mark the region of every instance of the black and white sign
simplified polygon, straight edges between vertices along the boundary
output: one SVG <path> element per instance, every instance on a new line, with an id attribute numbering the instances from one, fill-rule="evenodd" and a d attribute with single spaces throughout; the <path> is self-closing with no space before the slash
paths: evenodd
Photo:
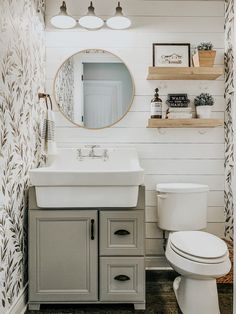
<path id="1" fill-rule="evenodd" d="M 188 107 L 189 102 L 190 104 L 190 99 L 189 101 L 187 94 L 168 94 L 167 100 L 166 103 L 171 107 Z"/>

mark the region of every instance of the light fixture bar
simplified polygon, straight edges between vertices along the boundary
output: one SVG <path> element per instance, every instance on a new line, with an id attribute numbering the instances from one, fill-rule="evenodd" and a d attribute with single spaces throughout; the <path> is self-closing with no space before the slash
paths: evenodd
<path id="1" fill-rule="evenodd" d="M 100 17 L 96 16 L 95 11 L 92 0 L 90 3 L 87 14 L 83 16 L 77 21 L 71 16 L 67 12 L 67 8 L 66 3 L 67 2 L 63 1 L 60 7 L 60 12 L 56 15 L 51 18 L 51 24 L 56 28 L 63 29 L 67 29 L 75 27 L 78 21 L 80 26 L 86 29 L 91 30 L 97 30 L 103 27 L 105 21 Z M 116 11 L 114 16 L 109 18 L 106 22 L 106 24 L 109 28 L 117 30 L 128 29 L 131 25 L 131 20 L 123 14 L 122 9 L 119 1 L 117 6 Z"/>

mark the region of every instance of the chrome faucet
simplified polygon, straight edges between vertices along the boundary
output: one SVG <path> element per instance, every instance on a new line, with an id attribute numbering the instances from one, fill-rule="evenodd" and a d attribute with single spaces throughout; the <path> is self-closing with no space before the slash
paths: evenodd
<path id="1" fill-rule="evenodd" d="M 76 156 L 79 161 L 82 161 L 84 157 L 85 158 L 100 158 L 104 160 L 105 161 L 109 158 L 108 151 L 107 149 L 104 149 L 103 154 L 99 155 L 96 155 L 94 149 L 100 147 L 99 145 L 87 145 L 84 147 L 89 148 L 90 148 L 90 150 L 87 155 L 83 155 L 82 149 L 80 148 L 76 150 L 77 154 L 77 156 Z"/>

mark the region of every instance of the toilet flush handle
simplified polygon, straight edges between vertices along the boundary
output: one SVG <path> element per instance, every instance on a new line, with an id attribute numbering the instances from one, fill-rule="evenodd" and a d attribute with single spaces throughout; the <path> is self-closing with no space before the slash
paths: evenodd
<path id="1" fill-rule="evenodd" d="M 167 198 L 167 194 L 157 194 L 158 197 L 162 199 L 166 199 Z"/>

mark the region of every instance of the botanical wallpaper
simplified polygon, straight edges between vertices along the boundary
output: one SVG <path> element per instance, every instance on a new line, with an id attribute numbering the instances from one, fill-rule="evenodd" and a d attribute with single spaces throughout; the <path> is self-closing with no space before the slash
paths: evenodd
<path id="1" fill-rule="evenodd" d="M 74 112 L 73 110 L 74 106 L 74 67 L 73 58 L 69 58 L 66 62 L 63 63 L 57 74 L 57 76 L 55 82 L 55 94 L 58 105 L 62 111 L 66 116 L 72 120 L 73 120 Z"/>
<path id="2" fill-rule="evenodd" d="M 39 91 L 44 91 L 45 73 L 44 10 L 44 0 L 0 0 L 0 7 L 1 16 L 0 23 L 0 139 L 0 192 L 3 198 L 3 207 L 0 211 L 0 313 L 5 313 L 16 299 L 27 281 L 27 188 L 29 184 L 29 179 L 28 175 L 29 169 L 38 165 L 41 158 L 41 141 L 40 137 L 42 117 L 44 113 L 44 105 L 39 103 L 37 95 Z"/>
<path id="3" fill-rule="evenodd" d="M 233 117 L 234 95 L 234 0 L 226 0 L 225 5 L 225 98 L 226 102 L 225 121 L 225 194 L 224 192 L 225 200 L 225 212 L 226 216 L 225 237 L 230 240 L 233 240 L 233 225 L 234 219 L 233 215 L 234 205 L 234 197 L 232 189 L 232 182 L 234 167 L 234 132 Z"/>

